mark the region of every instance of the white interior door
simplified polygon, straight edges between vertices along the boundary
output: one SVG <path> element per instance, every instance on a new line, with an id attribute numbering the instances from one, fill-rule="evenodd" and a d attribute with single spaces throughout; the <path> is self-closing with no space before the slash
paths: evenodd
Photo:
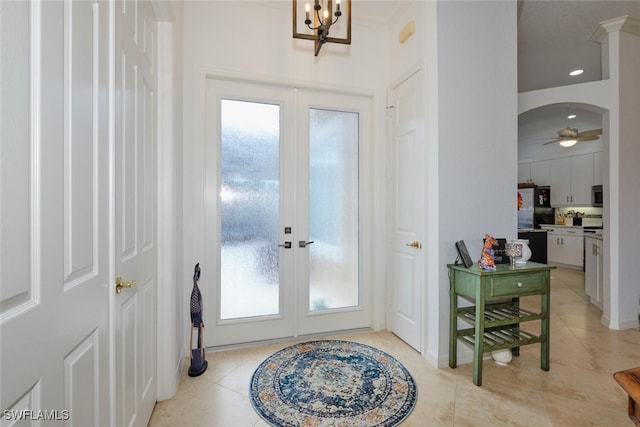
<path id="1" fill-rule="evenodd" d="M 425 181 L 424 166 L 425 162 L 424 111 L 423 97 L 424 89 L 423 71 L 418 71 L 392 90 L 392 129 L 394 178 L 392 191 L 393 199 L 393 243 L 390 270 L 391 274 L 390 297 L 391 305 L 388 318 L 391 331 L 420 352 L 422 345 L 422 313 L 423 283 L 426 249 L 423 245 L 424 233 L 424 199 Z"/>
<path id="2" fill-rule="evenodd" d="M 203 263 L 203 282 L 207 276 L 210 287 L 201 287 L 205 301 L 206 345 L 215 346 L 370 326 L 371 320 L 369 280 L 361 259 L 368 257 L 368 233 L 361 233 L 360 225 L 367 212 L 359 195 L 367 185 L 367 179 L 361 179 L 361 163 L 368 155 L 369 127 L 369 99 L 365 97 L 320 93 L 260 84 L 212 79 L 206 81 L 205 121 L 206 125 L 206 234 L 207 256 Z"/>
<path id="3" fill-rule="evenodd" d="M 156 401 L 156 289 L 156 134 L 156 18 L 149 1 L 125 1 L 115 3 L 116 24 L 115 79 L 115 110 L 114 191 L 115 195 L 114 214 L 115 221 L 114 236 L 115 251 L 114 258 L 115 276 L 121 278 L 125 285 L 115 296 L 116 421 L 113 425 L 126 426 L 146 426 Z"/>
<path id="4" fill-rule="evenodd" d="M 108 2 L 78 1 L 4 2 L 0 3 L 0 92 L 0 241 L 0 294 L 1 376 L 0 399 L 4 425 L 30 425 L 51 424 L 107 426 L 115 425 L 110 418 L 108 293 L 110 289 L 108 80 L 110 18 Z"/>

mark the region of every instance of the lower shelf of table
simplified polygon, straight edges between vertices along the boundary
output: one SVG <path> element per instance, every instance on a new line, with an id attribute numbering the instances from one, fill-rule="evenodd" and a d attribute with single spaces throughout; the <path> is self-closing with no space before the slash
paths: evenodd
<path id="1" fill-rule="evenodd" d="M 508 303 L 486 304 L 484 314 L 485 328 L 515 324 L 542 319 L 543 317 L 542 313 L 537 313 L 526 310 L 510 302 Z M 458 309 L 458 317 L 463 320 L 474 325 L 476 318 L 476 306 L 471 306 Z"/>
<path id="2" fill-rule="evenodd" d="M 522 346 L 542 342 L 542 337 L 533 334 L 516 327 L 500 327 L 502 328 L 485 329 L 483 339 L 484 352 L 486 352 Z M 458 338 L 466 345 L 473 349 L 475 346 L 475 329 L 471 328 L 457 331 Z"/>

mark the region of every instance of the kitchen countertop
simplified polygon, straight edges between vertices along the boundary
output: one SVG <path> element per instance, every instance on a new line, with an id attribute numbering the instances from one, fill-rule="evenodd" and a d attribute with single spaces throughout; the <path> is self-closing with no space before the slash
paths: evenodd
<path id="1" fill-rule="evenodd" d="M 600 240 L 603 240 L 603 237 L 602 230 L 595 230 L 592 232 L 586 232 L 584 233 L 584 237 L 588 237 Z"/>

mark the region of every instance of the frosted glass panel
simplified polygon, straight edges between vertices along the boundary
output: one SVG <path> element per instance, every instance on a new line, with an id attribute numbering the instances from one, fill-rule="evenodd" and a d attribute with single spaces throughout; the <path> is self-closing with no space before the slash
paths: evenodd
<path id="1" fill-rule="evenodd" d="M 280 107 L 275 105 L 229 100 L 221 100 L 221 188 L 220 192 L 221 212 L 221 319 L 227 319 L 268 315 L 279 313 L 279 271 L 278 262 L 279 252 L 278 243 L 280 184 L 279 169 Z"/>
<path id="2" fill-rule="evenodd" d="M 315 243 L 307 247 L 310 251 L 310 310 L 321 310 L 357 306 L 359 301 L 358 254 L 358 204 L 358 113 L 310 109 L 310 238 Z"/>

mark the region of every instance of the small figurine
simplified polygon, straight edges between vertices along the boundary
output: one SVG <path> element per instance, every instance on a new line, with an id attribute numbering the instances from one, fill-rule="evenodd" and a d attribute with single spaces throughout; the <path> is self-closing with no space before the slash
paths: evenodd
<path id="1" fill-rule="evenodd" d="M 205 357 L 205 352 L 202 335 L 204 326 L 202 318 L 202 298 L 198 283 L 200 276 L 200 268 L 198 262 L 195 266 L 193 280 L 193 288 L 191 296 L 190 310 L 191 318 L 191 341 L 193 337 L 193 328 L 197 329 L 197 347 L 193 349 L 193 343 L 190 341 L 191 353 L 191 365 L 188 372 L 189 377 L 199 376 L 207 370 L 208 363 Z"/>
<path id="2" fill-rule="evenodd" d="M 489 270 L 492 271 L 496 269 L 494 258 L 495 251 L 494 253 L 493 247 L 497 244 L 497 240 L 487 233 L 485 233 L 484 245 L 482 253 L 481 258 L 478 262 L 480 267 L 485 270 Z"/>

